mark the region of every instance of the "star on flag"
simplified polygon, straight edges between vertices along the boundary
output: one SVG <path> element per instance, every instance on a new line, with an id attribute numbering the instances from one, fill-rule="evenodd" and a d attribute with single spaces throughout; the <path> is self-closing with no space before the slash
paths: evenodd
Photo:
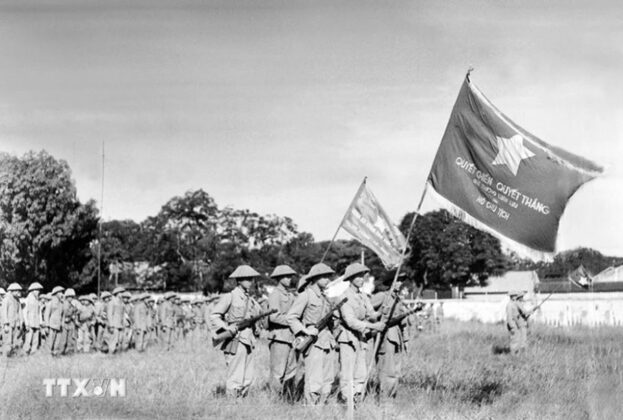
<path id="1" fill-rule="evenodd" d="M 523 137 L 517 134 L 509 138 L 507 138 L 496 136 L 498 145 L 498 153 L 492 164 L 495 165 L 506 165 L 512 173 L 516 176 L 518 171 L 519 166 L 522 160 L 535 156 L 536 155 L 523 146 Z"/>

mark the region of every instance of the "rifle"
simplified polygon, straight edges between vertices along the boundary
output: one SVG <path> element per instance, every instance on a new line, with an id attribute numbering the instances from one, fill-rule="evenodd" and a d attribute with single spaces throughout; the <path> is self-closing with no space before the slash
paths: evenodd
<path id="1" fill-rule="evenodd" d="M 391 328 L 395 326 L 400 325 L 403 320 L 411 315 L 423 310 L 424 306 L 421 302 L 418 302 L 416 307 L 398 316 L 391 318 L 386 324 L 383 330 L 379 332 L 380 331 L 371 331 L 366 334 L 365 338 L 366 340 L 380 333 L 381 334 L 385 335 L 387 331 Z"/>
<path id="2" fill-rule="evenodd" d="M 530 310 L 530 315 L 529 313 L 528 318 L 531 316 L 551 297 L 556 290 L 554 290 L 542 301 L 536 306 Z"/>
<path id="3" fill-rule="evenodd" d="M 318 336 L 313 336 L 297 337 L 293 345 L 294 349 L 302 354 L 306 354 L 311 345 L 317 341 Z M 319 333 L 327 327 L 330 321 L 334 311 L 340 309 L 348 299 L 345 297 L 340 301 L 336 304 L 332 306 L 327 314 L 322 318 L 318 322 L 315 326 Z"/>
<path id="4" fill-rule="evenodd" d="M 252 326 L 258 321 L 263 318 L 279 311 L 276 309 L 272 309 L 272 310 L 265 312 L 259 314 L 242 320 L 236 323 L 238 331 L 243 330 Z M 233 332 L 228 330 L 226 330 L 214 336 L 212 339 L 213 347 L 224 341 L 232 338 L 237 334 Z"/>

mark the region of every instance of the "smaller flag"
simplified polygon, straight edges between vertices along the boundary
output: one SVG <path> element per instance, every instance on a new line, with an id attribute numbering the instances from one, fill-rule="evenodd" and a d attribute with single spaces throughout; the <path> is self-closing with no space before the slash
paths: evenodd
<path id="1" fill-rule="evenodd" d="M 400 263 L 403 251 L 406 246 L 406 239 L 399 230 L 392 222 L 376 198 L 368 188 L 365 178 L 343 219 L 341 226 L 357 240 L 377 254 L 387 269 L 396 268 Z"/>
<path id="2" fill-rule="evenodd" d="M 568 280 L 575 285 L 584 289 L 588 289 L 592 282 L 592 279 L 590 275 L 582 265 L 580 266 L 571 272 L 570 272 L 568 276 Z"/>

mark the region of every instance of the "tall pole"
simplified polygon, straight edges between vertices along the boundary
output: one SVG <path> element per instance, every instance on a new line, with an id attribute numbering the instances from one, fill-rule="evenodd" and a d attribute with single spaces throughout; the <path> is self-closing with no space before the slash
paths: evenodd
<path id="1" fill-rule="evenodd" d="M 101 185 L 100 208 L 100 217 L 98 225 L 98 239 L 97 262 L 97 294 L 99 298 L 101 291 L 101 252 L 102 230 L 102 226 L 104 206 L 104 186 L 105 164 L 105 143 L 102 139 L 102 156 L 101 179 Z"/>
<path id="2" fill-rule="evenodd" d="M 364 177 L 362 183 L 356 193 L 341 221 L 336 230 L 322 257 L 320 263 L 324 262 L 325 259 L 334 242 L 337 235 L 345 220 L 352 210 L 357 198 L 360 194 L 363 188 L 365 188 L 367 177 Z"/>
<path id="3" fill-rule="evenodd" d="M 419 215 L 426 193 L 428 187 L 428 183 L 426 183 L 416 210 L 409 227 L 406 239 L 406 244 L 402 252 L 399 264 L 398 266 L 390 288 L 383 301 L 381 309 L 385 307 L 393 297 L 399 275 L 406 256 L 407 249 L 416 220 Z M 364 398 L 365 396 L 368 382 L 372 368 L 376 360 L 380 346 L 385 335 L 384 332 L 376 335 L 374 346 L 373 355 L 367 370 L 362 393 Z M 382 321 L 386 322 L 391 319 L 398 302 L 397 296 L 387 316 L 382 316 Z"/>

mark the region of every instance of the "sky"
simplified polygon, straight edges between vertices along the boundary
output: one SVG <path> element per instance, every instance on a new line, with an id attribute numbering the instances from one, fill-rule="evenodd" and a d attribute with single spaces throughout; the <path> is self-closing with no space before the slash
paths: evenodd
<path id="1" fill-rule="evenodd" d="M 396 223 L 417 205 L 453 105 L 468 67 L 474 67 L 471 79 L 503 113 L 540 138 L 607 167 L 605 175 L 585 185 L 574 195 L 560 223 L 558 250 L 589 246 L 607 254 L 623 256 L 623 165 L 618 164 L 623 151 L 623 8 L 618 2 L 538 1 L 302 1 L 298 0 L 200 1 L 39 1 L 21 0 L 0 2 L 0 151 L 17 154 L 44 149 L 71 165 L 80 200 L 95 199 L 101 206 L 102 144 L 105 150 L 103 219 L 142 219 L 155 214 L 171 198 L 202 187 L 220 205 L 292 217 L 301 230 L 310 232 L 319 240 L 330 239 L 364 176 L 372 190 Z M 425 202 L 424 210 L 435 209 L 435 203 Z"/>

